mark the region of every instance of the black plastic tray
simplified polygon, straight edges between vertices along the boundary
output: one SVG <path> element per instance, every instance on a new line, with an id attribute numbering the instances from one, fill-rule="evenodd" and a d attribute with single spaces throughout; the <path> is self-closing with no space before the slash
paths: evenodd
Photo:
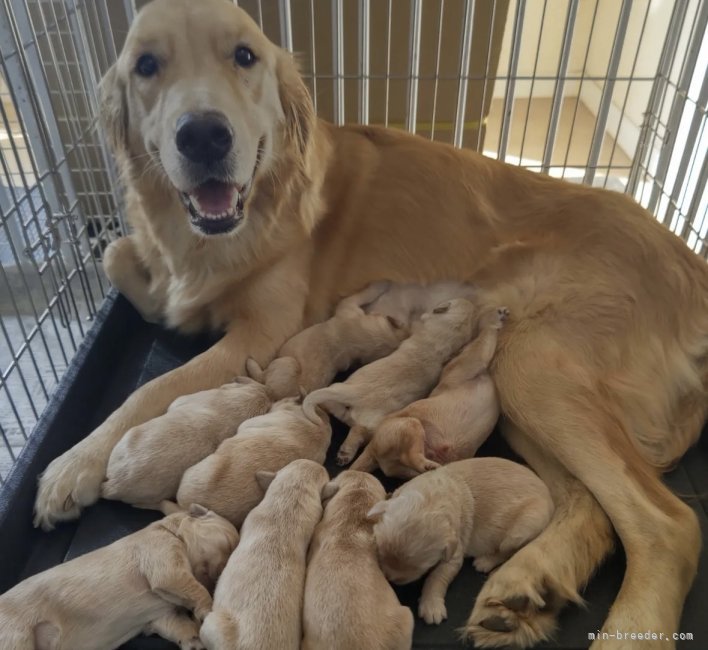
<path id="1" fill-rule="evenodd" d="M 142 527 L 158 518 L 158 514 L 135 509 L 119 503 L 102 501 L 85 511 L 79 521 L 61 525 L 50 534 L 35 530 L 31 524 L 37 476 L 51 460 L 80 440 L 99 424 L 139 385 L 179 365 L 208 347 L 214 341 L 207 338 L 186 338 L 145 323 L 124 298 L 111 293 L 0 494 L 0 594 L 27 576 L 111 542 Z M 565 609 L 560 618 L 560 628 L 554 639 L 537 647 L 570 650 L 589 647 L 588 634 L 599 629 L 620 586 L 625 561 L 620 550 L 600 569 L 583 594 L 588 604 L 586 609 L 573 606 Z M 455 630 L 464 624 L 484 579 L 467 561 L 463 569 L 451 586 L 447 599 L 449 619 L 440 626 L 429 626 L 417 619 L 414 648 L 460 648 Z M 678 647 L 695 650 L 708 647 L 708 552 L 704 545 L 699 573 L 685 607 L 680 631 L 693 634 L 693 641 L 678 642 Z M 690 450 L 678 468 L 667 476 L 667 481 L 680 495 L 708 494 L 708 436 L 704 435 L 699 446 Z M 123 647 L 135 650 L 162 649 L 177 647 L 156 637 L 138 637 Z M 514 457 L 499 436 L 494 434 L 479 454 Z M 708 510 L 704 499 L 688 499 L 701 520 L 704 538 L 708 538 Z M 420 584 L 415 584 L 397 590 L 402 602 L 415 610 Z M 344 432 L 337 430 L 332 449 L 337 449 Z M 330 453 L 327 465 L 332 475 L 337 471 Z"/>

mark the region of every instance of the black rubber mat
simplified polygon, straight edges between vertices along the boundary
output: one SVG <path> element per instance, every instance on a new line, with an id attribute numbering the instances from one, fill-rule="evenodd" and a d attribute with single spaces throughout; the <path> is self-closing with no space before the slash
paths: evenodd
<path id="1" fill-rule="evenodd" d="M 111 542 L 142 527 L 158 518 L 158 514 L 135 509 L 119 503 L 102 501 L 85 511 L 79 521 L 61 525 L 51 533 L 36 531 L 31 524 L 36 477 L 49 462 L 92 430 L 139 385 L 179 365 L 213 343 L 209 338 L 185 338 L 144 323 L 124 298 L 112 295 L 102 309 L 97 320 L 0 494 L 0 593 L 23 578 Z M 555 639 L 537 647 L 570 650 L 589 647 L 588 635 L 599 629 L 619 588 L 624 570 L 624 559 L 620 550 L 604 564 L 583 593 L 588 607 L 567 607 L 560 617 L 560 627 Z M 450 588 L 447 598 L 448 620 L 439 626 L 429 626 L 416 619 L 414 647 L 424 649 L 460 648 L 455 630 L 463 625 L 485 578 L 475 572 L 469 560 Z M 708 538 L 708 510 L 705 497 L 708 493 L 708 436 L 704 435 L 699 446 L 689 451 L 679 467 L 667 477 L 667 482 L 681 495 L 704 495 L 704 499 L 686 498 L 700 517 L 704 538 Z M 680 632 L 693 634 L 693 641 L 678 641 L 678 647 L 695 650 L 708 647 L 708 551 L 704 545 L 699 573 L 685 607 Z M 177 647 L 156 637 L 138 637 L 124 646 L 133 650 L 164 649 Z M 480 455 L 514 456 L 500 437 L 494 434 L 480 451 Z M 421 584 L 413 584 L 397 590 L 402 602 L 415 610 Z M 337 428 L 327 466 L 333 475 L 338 471 L 332 460 L 345 432 Z M 388 489 L 396 484 L 384 481 Z"/>

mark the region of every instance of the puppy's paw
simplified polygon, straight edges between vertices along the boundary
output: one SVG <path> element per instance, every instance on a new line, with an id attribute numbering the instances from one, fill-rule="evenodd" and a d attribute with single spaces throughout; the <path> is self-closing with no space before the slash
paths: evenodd
<path id="1" fill-rule="evenodd" d="M 194 637 L 188 640 L 180 642 L 180 646 L 181 650 L 205 650 L 205 647 L 201 641 L 198 637 Z"/>
<path id="2" fill-rule="evenodd" d="M 501 307 L 497 309 L 497 317 L 500 327 L 508 318 L 510 313 L 508 307 Z"/>
<path id="3" fill-rule="evenodd" d="M 447 619 L 447 613 L 444 598 L 438 597 L 423 597 L 420 601 L 418 611 L 419 616 L 428 624 L 440 624 L 442 621 Z"/>
<path id="4" fill-rule="evenodd" d="M 473 563 L 474 568 L 478 571 L 482 573 L 488 573 L 492 571 L 500 563 L 499 559 L 494 556 L 480 556 L 475 559 Z"/>
<path id="5" fill-rule="evenodd" d="M 341 446 L 337 453 L 336 460 L 337 465 L 341 466 L 345 466 L 350 464 L 353 459 L 354 453 Z"/>

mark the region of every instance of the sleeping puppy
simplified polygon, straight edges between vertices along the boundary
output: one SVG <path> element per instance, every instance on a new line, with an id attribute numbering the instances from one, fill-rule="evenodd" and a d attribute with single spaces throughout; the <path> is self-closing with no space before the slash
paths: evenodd
<path id="1" fill-rule="evenodd" d="M 308 459 L 323 464 L 330 443 L 331 431 L 329 419 L 324 412 L 319 413 L 322 417 L 313 422 L 305 416 L 297 398 L 287 398 L 276 403 L 269 413 L 246 421 L 240 426 L 236 435 L 222 443 L 215 452 L 185 472 L 177 492 L 177 502 L 182 508 L 192 503 L 201 503 L 225 517 L 235 525 L 240 526 L 248 513 L 263 497 L 264 491 L 254 477 L 259 470 L 275 472 L 297 459 Z M 163 502 L 162 509 L 168 513 L 173 506 L 167 502 Z"/>
<path id="2" fill-rule="evenodd" d="M 385 416 L 428 394 L 438 380 L 443 366 L 472 336 L 477 320 L 475 305 L 466 299 L 454 299 L 426 313 L 412 326 L 412 334 L 391 354 L 359 369 L 345 381 L 310 393 L 303 402 L 303 408 L 307 416 L 315 422 L 318 418 L 315 408 L 319 405 L 350 426 L 350 432 L 339 450 L 338 463 L 343 464 L 349 463 L 363 442 L 367 441 L 370 433 Z"/>
<path id="3" fill-rule="evenodd" d="M 171 404 L 167 413 L 129 430 L 112 451 L 108 465 L 106 479 L 101 487 L 101 496 L 107 499 L 120 500 L 141 507 L 153 507 L 164 499 L 174 499 L 183 474 L 187 469 L 215 451 L 223 440 L 235 434 L 240 424 L 249 419 L 268 412 L 273 401 L 267 389 L 257 382 L 246 377 L 239 378 L 218 388 L 180 397 Z"/>
<path id="4" fill-rule="evenodd" d="M 425 313 L 433 310 L 436 306 L 453 299 L 462 298 L 475 302 L 477 295 L 477 289 L 472 285 L 456 281 L 442 281 L 426 285 L 410 283 L 400 283 L 392 284 L 378 297 L 365 308 L 366 313 L 386 315 L 409 327 Z"/>
<path id="5" fill-rule="evenodd" d="M 413 403 L 401 410 L 386 417 L 374 431 L 372 440 L 351 467 L 356 470 L 371 471 L 378 466 L 387 475 L 406 479 L 435 468 L 441 464 L 473 457 L 479 447 L 493 430 L 499 415 L 499 404 L 494 383 L 487 369 L 495 352 L 499 330 L 508 316 L 507 308 L 500 308 L 480 321 L 480 334 L 445 366 L 438 384 L 428 398 Z"/>
<path id="6" fill-rule="evenodd" d="M 378 561 L 372 521 L 366 515 L 374 504 L 385 498 L 384 488 L 373 475 L 345 470 L 332 482 L 339 487 L 338 492 L 326 505 L 322 520 L 315 530 L 309 552 L 303 611 L 303 650 L 407 650 L 411 647 L 414 619 L 410 609 L 401 605 L 381 570 Z"/>
<path id="7" fill-rule="evenodd" d="M 265 384 L 277 399 L 309 392 L 329 385 L 337 373 L 346 370 L 355 362 L 366 364 L 392 353 L 408 335 L 410 331 L 392 317 L 378 314 L 367 314 L 362 307 L 378 298 L 390 286 L 386 281 L 370 285 L 364 290 L 341 301 L 338 306 L 333 317 L 324 322 L 311 326 L 290 339 L 281 347 L 275 360 L 263 371 L 254 359 L 248 359 L 247 366 L 250 376 Z"/>
<path id="8" fill-rule="evenodd" d="M 179 645 L 182 650 L 198 650 L 203 647 L 199 641 L 199 623 L 211 610 L 212 600 L 207 588 L 212 588 L 238 541 L 238 532 L 229 522 L 200 506 L 192 506 L 191 511 L 173 514 L 111 544 L 28 578 L 0 597 L 0 647 L 4 650 L 113 650 L 140 633 L 157 634 Z M 192 611 L 197 620 L 189 616 L 186 610 Z"/>
<path id="9" fill-rule="evenodd" d="M 215 590 L 213 609 L 204 622 L 200 636 L 208 650 L 299 650 L 302 637 L 302 612 L 307 550 L 314 530 L 322 515 L 322 500 L 333 495 L 337 487 L 331 484 L 325 468 L 311 460 L 296 460 L 274 474 L 270 472 L 258 472 L 257 479 L 266 493 L 264 499 L 247 517 L 242 528 L 240 545 L 231 556 Z"/>
<path id="10" fill-rule="evenodd" d="M 390 500 L 377 503 L 368 514 L 377 521 L 374 527 L 379 559 L 384 573 L 391 582 L 404 585 L 419 578 L 432 569 L 425 581 L 419 604 L 419 615 L 428 623 L 439 623 L 446 618 L 445 596 L 448 586 L 460 570 L 465 557 L 473 556 L 475 568 L 483 573 L 490 571 L 543 531 L 553 514 L 554 506 L 546 485 L 529 469 L 511 461 L 499 458 L 476 458 L 455 462 L 413 478 L 395 491 Z M 544 602 L 534 604 L 543 608 Z"/>

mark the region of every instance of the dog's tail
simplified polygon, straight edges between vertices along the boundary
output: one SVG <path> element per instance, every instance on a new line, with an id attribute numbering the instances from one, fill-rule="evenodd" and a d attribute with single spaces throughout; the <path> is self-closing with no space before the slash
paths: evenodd
<path id="1" fill-rule="evenodd" d="M 349 406 L 344 396 L 345 390 L 343 383 L 314 391 L 307 395 L 303 401 L 302 406 L 305 415 L 314 423 L 319 424 L 323 421 L 321 416 L 317 413 L 317 407 L 323 408 L 342 420 L 342 414 Z"/>
<path id="2" fill-rule="evenodd" d="M 378 463 L 373 451 L 372 443 L 369 443 L 360 455 L 349 468 L 351 470 L 356 470 L 364 472 L 372 472 L 378 468 Z"/>
<path id="3" fill-rule="evenodd" d="M 238 636 L 238 629 L 236 621 L 226 612 L 220 609 L 216 609 L 209 613 L 205 619 L 200 630 L 200 639 L 208 650 L 231 650 L 236 647 Z"/>

